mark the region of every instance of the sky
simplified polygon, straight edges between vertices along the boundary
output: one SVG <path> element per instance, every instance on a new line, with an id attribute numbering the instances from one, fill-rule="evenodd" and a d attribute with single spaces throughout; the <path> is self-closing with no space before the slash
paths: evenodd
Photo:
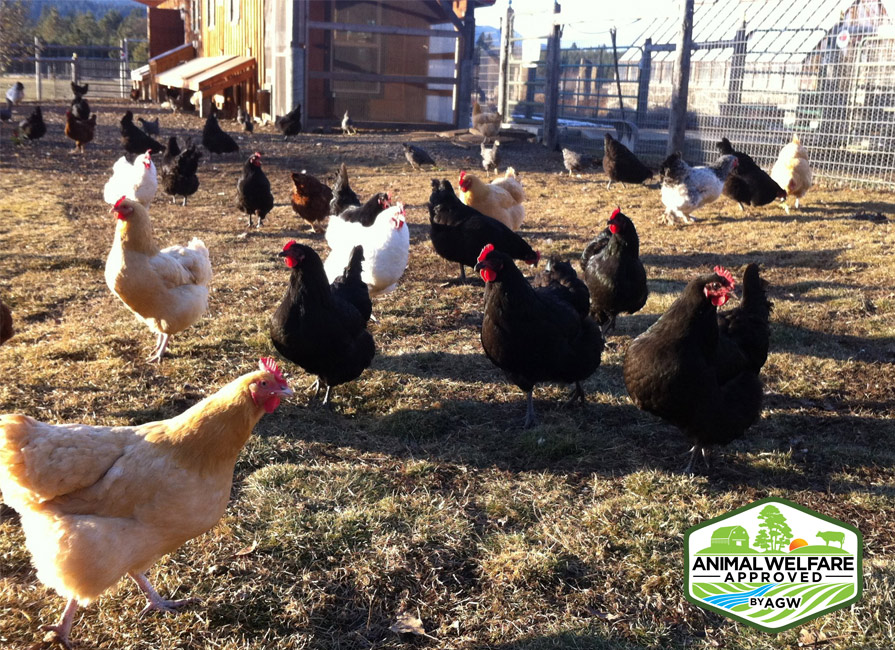
<path id="1" fill-rule="evenodd" d="M 615 25 L 619 30 L 620 45 L 623 34 L 636 31 L 636 25 L 660 17 L 675 15 L 679 12 L 679 3 L 673 0 L 624 0 L 620 2 L 598 2 L 594 0 L 560 0 L 561 10 L 560 15 L 566 25 L 563 35 L 563 41 L 574 42 L 581 46 L 609 43 L 608 30 Z M 553 0 L 511 0 L 515 13 L 515 30 L 524 36 L 547 35 L 551 27 L 549 19 L 553 11 Z M 475 9 L 476 24 L 499 27 L 501 18 L 505 16 L 509 0 L 498 0 L 493 7 Z"/>

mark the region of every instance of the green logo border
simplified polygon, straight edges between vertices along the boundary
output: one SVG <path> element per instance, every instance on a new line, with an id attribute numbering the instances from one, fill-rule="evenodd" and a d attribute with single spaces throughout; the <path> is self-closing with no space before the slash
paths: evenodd
<path id="1" fill-rule="evenodd" d="M 775 634 L 789 630 L 828 613 L 847 607 L 861 599 L 863 592 L 863 537 L 860 531 L 854 526 L 818 512 L 794 502 L 778 497 L 766 497 L 698 524 L 686 530 L 684 540 L 684 596 L 687 601 L 700 608 L 711 611 L 767 633 Z M 856 568 L 858 575 L 855 595 L 847 601 L 839 603 L 782 627 L 774 628 L 767 627 L 691 596 L 690 591 L 689 561 L 690 555 L 690 535 L 701 529 L 725 520 L 765 503 L 780 503 L 853 532 L 857 537 Z"/>

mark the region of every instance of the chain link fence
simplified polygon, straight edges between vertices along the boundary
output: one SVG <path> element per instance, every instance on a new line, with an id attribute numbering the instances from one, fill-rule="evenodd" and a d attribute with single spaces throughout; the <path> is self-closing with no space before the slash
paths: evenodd
<path id="1" fill-rule="evenodd" d="M 822 0 L 807 8 L 792 0 L 781 2 L 758 0 L 739 4 L 743 11 L 710 3 L 698 6 L 694 21 L 694 47 L 690 69 L 685 159 L 699 165 L 717 158 L 716 143 L 724 136 L 768 170 L 782 147 L 797 134 L 808 151 L 817 178 L 849 184 L 895 185 L 895 24 L 880 0 L 857 0 L 852 4 Z M 676 18 L 642 34 L 633 44 L 621 45 L 578 46 L 568 37 L 562 36 L 559 70 L 554 73 L 559 88 L 558 121 L 559 143 L 601 157 L 603 132 L 627 133 L 626 143 L 648 163 L 657 166 L 666 155 L 672 88 Z M 540 132 L 543 128 L 545 92 L 550 74 L 546 64 L 547 38 L 513 34 L 508 53 L 506 84 L 508 119 L 518 126 Z"/>

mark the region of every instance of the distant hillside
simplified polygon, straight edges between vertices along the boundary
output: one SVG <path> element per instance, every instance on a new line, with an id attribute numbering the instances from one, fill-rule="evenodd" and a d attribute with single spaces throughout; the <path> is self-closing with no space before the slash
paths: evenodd
<path id="1" fill-rule="evenodd" d="M 96 16 L 103 16 L 111 9 L 116 9 L 125 15 L 136 9 L 142 13 L 146 12 L 147 7 L 133 0 L 30 0 L 27 4 L 30 8 L 29 18 L 34 21 L 38 19 L 45 7 L 55 6 L 63 16 L 90 11 Z"/>

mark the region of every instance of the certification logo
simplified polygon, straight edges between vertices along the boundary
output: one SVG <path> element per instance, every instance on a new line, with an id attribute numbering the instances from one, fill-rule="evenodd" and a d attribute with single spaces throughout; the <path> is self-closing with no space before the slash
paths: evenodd
<path id="1" fill-rule="evenodd" d="M 846 607 L 860 599 L 862 592 L 862 535 L 855 527 L 789 501 L 776 498 L 766 498 L 690 528 L 685 535 L 685 597 L 689 602 L 767 632 L 774 633 L 789 629 L 829 612 Z"/>

